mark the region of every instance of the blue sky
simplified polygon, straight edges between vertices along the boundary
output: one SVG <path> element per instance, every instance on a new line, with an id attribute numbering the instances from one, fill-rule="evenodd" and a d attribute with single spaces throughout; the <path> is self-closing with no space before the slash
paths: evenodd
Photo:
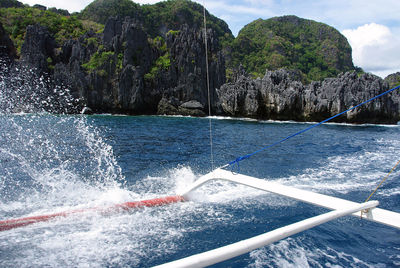
<path id="1" fill-rule="evenodd" d="M 258 18 L 267 19 L 275 16 L 292 15 L 325 23 L 336 28 L 346 36 L 353 49 L 353 63 L 367 71 L 383 77 L 391 73 L 400 72 L 400 0 L 322 0 L 318 1 L 308 0 L 219 0 L 210 1 L 194 0 L 197 2 L 205 5 L 209 12 L 227 22 L 235 37 L 242 27 Z M 67 9 L 71 12 L 81 10 L 92 1 L 90 0 L 24 0 L 20 2 L 32 5 L 37 3 L 52 7 Z M 143 4 L 148 3 L 155 3 L 159 0 L 135 0 L 134 2 Z"/>

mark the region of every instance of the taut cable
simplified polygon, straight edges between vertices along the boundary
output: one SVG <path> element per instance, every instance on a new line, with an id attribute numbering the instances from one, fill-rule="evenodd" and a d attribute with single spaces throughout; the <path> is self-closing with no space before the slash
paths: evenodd
<path id="1" fill-rule="evenodd" d="M 211 171 L 214 170 L 213 148 L 212 123 L 211 114 L 212 116 L 211 109 L 211 102 L 210 89 L 209 76 L 208 55 L 208 48 L 207 33 L 206 16 L 205 1 L 203 1 L 203 7 L 204 27 L 204 33 L 205 47 L 206 67 L 206 77 L 207 87 L 208 97 L 209 127 L 210 147 L 210 155 L 211 167 Z"/>

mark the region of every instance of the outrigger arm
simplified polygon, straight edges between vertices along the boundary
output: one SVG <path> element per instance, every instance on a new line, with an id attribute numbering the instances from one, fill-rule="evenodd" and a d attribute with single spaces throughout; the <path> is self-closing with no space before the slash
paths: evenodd
<path id="1" fill-rule="evenodd" d="M 217 169 L 201 177 L 178 195 L 182 196 L 186 200 L 190 200 L 190 193 L 201 187 L 203 185 L 211 181 L 221 180 L 248 186 L 257 189 L 276 194 L 318 206 L 333 210 L 340 210 L 348 208 L 352 206 L 359 205 L 360 203 L 309 191 L 296 188 L 249 176 L 235 173 L 221 169 Z M 379 223 L 400 229 L 400 213 L 390 211 L 383 209 L 377 208 L 362 212 L 362 218 Z M 355 212 L 351 215 L 359 217 L 361 216 L 360 212 Z"/>
<path id="2" fill-rule="evenodd" d="M 257 236 L 215 249 L 161 265 L 156 267 L 160 268 L 173 267 L 203 267 L 224 261 L 249 252 L 260 247 L 265 246 L 290 236 L 319 225 L 347 215 L 351 215 L 363 218 L 372 221 L 400 229 L 400 213 L 377 208 L 379 201 L 371 201 L 363 203 L 358 203 L 330 196 L 299 189 L 260 179 L 240 174 L 233 174 L 232 172 L 221 169 L 217 169 L 212 172 L 205 175 L 199 179 L 179 195 L 186 200 L 190 200 L 190 193 L 194 191 L 210 181 L 219 180 L 223 180 L 265 191 L 333 210 L 333 211 L 300 221 Z"/>

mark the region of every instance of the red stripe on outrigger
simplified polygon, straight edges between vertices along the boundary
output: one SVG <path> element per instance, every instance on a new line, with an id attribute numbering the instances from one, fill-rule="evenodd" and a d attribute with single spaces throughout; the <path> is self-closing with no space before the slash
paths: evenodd
<path id="1" fill-rule="evenodd" d="M 66 217 L 73 214 L 89 212 L 90 211 L 101 211 L 109 212 L 122 210 L 126 211 L 132 209 L 146 207 L 151 207 L 160 206 L 168 204 L 180 202 L 184 201 L 184 198 L 181 196 L 169 196 L 165 197 L 146 200 L 129 202 L 118 204 L 105 208 L 100 208 L 100 207 L 84 209 L 74 210 L 45 215 L 34 216 L 16 219 L 12 219 L 8 220 L 0 221 L 0 231 L 8 230 L 32 224 L 39 222 L 44 222 L 52 219 L 58 217 Z"/>

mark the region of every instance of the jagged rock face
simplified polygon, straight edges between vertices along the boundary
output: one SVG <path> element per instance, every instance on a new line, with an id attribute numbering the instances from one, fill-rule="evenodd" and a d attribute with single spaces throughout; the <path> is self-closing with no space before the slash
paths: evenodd
<path id="1" fill-rule="evenodd" d="M 217 90 L 222 113 L 232 116 L 236 116 L 255 117 L 258 115 L 260 94 L 259 89 L 261 87 L 260 80 L 253 80 L 243 76 L 237 79 L 236 82 L 223 85 L 220 89 Z"/>
<path id="2" fill-rule="evenodd" d="M 154 59 L 153 52 L 149 45 L 148 40 L 149 36 L 143 31 L 142 27 L 133 21 L 129 20 L 123 23 L 122 28 L 122 34 L 120 38 L 120 43 L 125 47 L 124 52 L 123 65 L 126 66 L 127 65 L 140 66 L 144 72 L 150 68 L 152 60 Z"/>
<path id="3" fill-rule="evenodd" d="M 106 46 L 107 50 L 115 50 L 119 51 L 121 49 L 119 46 L 119 37 L 121 36 L 122 32 L 122 22 L 117 18 L 113 17 L 109 19 L 105 25 L 104 31 L 103 32 L 103 36 L 102 41 L 103 39 L 103 44 Z"/>
<path id="4" fill-rule="evenodd" d="M 261 114 L 271 119 L 284 120 L 299 120 L 302 107 L 301 93 L 303 90 L 303 84 L 297 79 L 301 76 L 295 72 L 291 72 L 282 70 L 277 71 L 267 71 L 261 82 L 260 94 L 263 105 L 260 105 L 260 110 Z"/>
<path id="5" fill-rule="evenodd" d="M 165 46 L 165 51 L 161 51 L 149 43 L 151 40 L 142 27 L 136 20 L 129 18 L 122 19 L 117 17 L 109 19 L 101 36 L 91 33 L 77 40 L 65 42 L 58 59 L 59 63 L 55 65 L 54 76 L 55 80 L 71 86 L 72 91 L 77 98 L 83 99 L 85 104 L 95 112 L 112 112 L 132 114 L 178 114 L 202 116 L 208 111 L 208 97 L 207 92 L 205 52 L 203 31 L 189 28 L 186 24 L 180 30 L 166 35 Z M 209 55 L 210 90 L 213 110 L 217 105 L 216 88 L 220 87 L 225 81 L 225 63 L 218 40 L 210 29 L 207 34 Z M 88 63 L 96 53 L 99 55 L 106 52 L 110 55 L 108 59 L 94 70 L 88 71 L 83 68 L 84 63 Z M 104 47 L 104 51 L 96 51 L 96 47 L 91 47 L 89 40 L 93 42 L 93 38 Z M 168 65 L 161 67 L 157 66 L 157 60 L 163 58 L 168 60 Z M 143 79 L 155 68 L 157 70 L 151 81 Z M 185 103 L 196 103 L 199 105 L 185 105 Z"/>
<path id="6" fill-rule="evenodd" d="M 127 65 L 124 69 L 120 77 L 118 92 L 118 103 L 122 109 L 129 109 L 134 112 L 139 113 L 146 110 L 144 99 L 145 92 L 143 79 L 141 70 L 138 66 L 137 68 L 131 65 Z"/>
<path id="7" fill-rule="evenodd" d="M 92 36 L 92 34 L 87 34 L 89 35 L 83 37 L 79 40 L 70 40 L 65 43 L 62 47 L 60 55 L 58 55 L 58 62 L 55 66 L 53 74 L 53 79 L 56 85 L 62 85 L 69 88 L 73 97 L 80 100 L 82 106 L 86 106 L 89 99 L 89 83 L 87 76 L 82 67 L 82 62 L 87 62 L 90 57 L 90 54 L 94 52 L 90 50 L 90 47 L 85 47 L 81 41 L 88 36 Z"/>
<path id="8" fill-rule="evenodd" d="M 26 38 L 21 51 L 21 63 L 37 71 L 39 75 L 49 72 L 55 84 L 69 87 L 73 97 L 81 100 L 80 105 L 88 107 L 94 112 L 100 112 L 134 114 L 173 114 L 203 116 L 208 113 L 208 103 L 204 38 L 204 32 L 184 25 L 179 31 L 166 34 L 164 51 L 157 48 L 137 21 L 130 19 L 111 18 L 107 23 L 103 34 L 88 33 L 77 40 L 66 41 L 59 53 L 55 54 L 55 41 L 45 28 L 36 25 L 28 27 Z M 219 43 L 213 31 L 209 30 L 207 36 L 209 63 L 211 106 L 213 114 L 281 120 L 318 121 L 325 119 L 373 97 L 389 89 L 388 82 L 370 74 L 364 74 L 360 76 L 353 72 L 342 73 L 336 78 L 331 78 L 304 86 L 300 72 L 286 70 L 268 71 L 262 79 L 250 79 L 240 67 L 232 77 L 233 82 L 225 84 L 225 62 Z M 396 91 L 334 119 L 340 122 L 365 123 L 395 123 L 400 120 L 400 92 Z M 0 40 L 8 53 L 12 55 L 13 48 L 0 25 Z M 84 66 L 97 57 L 99 59 L 95 66 Z M 167 65 L 158 66 L 159 59 L 168 59 Z M 53 72 L 47 67 L 50 60 L 54 66 Z M 149 74 L 154 75 L 150 81 L 144 78 Z M 157 73 L 152 73 L 155 68 Z"/>
<path id="9" fill-rule="evenodd" d="M 148 37 L 137 22 L 129 18 L 123 20 L 119 18 L 109 18 L 102 35 L 90 33 L 80 38 L 79 41 L 69 41 L 64 44 L 60 57 L 62 62 L 57 64 L 55 70 L 54 75 L 58 80 L 70 85 L 76 97 L 81 98 L 87 107 L 89 107 L 95 112 L 111 112 L 132 114 L 151 113 L 155 113 L 157 103 L 151 107 L 145 101 L 144 92 L 145 92 L 143 76 L 148 70 L 155 56 L 147 41 Z M 88 63 L 97 52 L 100 55 L 105 52 L 111 55 L 93 70 L 88 71 L 83 68 L 84 63 Z M 94 40 L 104 46 L 104 50 L 98 52 L 98 47 L 91 45 L 90 40 Z"/>
<path id="10" fill-rule="evenodd" d="M 6 32 L 5 31 L 2 24 L 0 22 L 0 57 L 6 57 L 8 60 L 13 59 L 16 57 L 16 50 L 13 43 Z"/>
<path id="11" fill-rule="evenodd" d="M 388 84 L 378 77 L 370 74 L 363 74 L 359 78 L 355 72 L 348 72 L 340 75 L 336 78 L 326 79 L 322 82 L 314 82 L 309 85 L 303 85 L 295 73 L 280 69 L 272 72 L 268 70 L 263 79 L 254 80 L 242 75 L 236 82 L 223 85 L 218 91 L 222 112 L 234 116 L 244 116 L 265 119 L 309 121 L 320 121 L 335 115 L 374 97 L 388 90 Z M 338 122 L 363 123 L 397 123 L 400 119 L 398 92 L 386 95 L 351 111 L 335 119 Z"/>
<path id="12" fill-rule="evenodd" d="M 340 75 L 336 78 L 325 79 L 318 87 L 314 83 L 313 93 L 310 99 L 306 99 L 306 103 L 315 103 L 315 105 L 310 105 L 304 110 L 305 118 L 313 118 L 317 117 L 321 118 L 328 110 L 331 116 L 348 109 L 374 97 L 388 90 L 387 84 L 380 78 L 371 74 L 366 73 L 358 77 L 355 72 L 348 72 Z M 396 123 L 399 119 L 399 108 L 390 95 L 386 95 L 359 107 L 338 118 L 337 121 L 356 123 Z"/>
<path id="13" fill-rule="evenodd" d="M 37 70 L 41 74 L 49 72 L 48 65 L 48 60 L 54 61 L 55 57 L 55 53 L 54 52 L 56 45 L 55 39 L 52 37 L 46 28 L 39 25 L 32 25 L 27 27 L 27 29 L 24 42 L 21 49 L 21 59 L 23 63 Z"/>
<path id="14" fill-rule="evenodd" d="M 397 86 L 400 85 L 400 72 L 396 72 L 396 73 L 391 74 L 387 76 L 384 80 L 388 83 L 389 83 L 389 87 L 392 88 Z"/>
<path id="15" fill-rule="evenodd" d="M 203 116 L 208 110 L 208 102 L 206 54 L 204 39 L 204 31 L 191 29 L 185 24 L 176 35 L 170 34 L 167 35 L 167 48 L 169 48 L 172 60 L 170 69 L 163 74 L 163 80 L 169 80 L 170 85 L 164 90 L 163 97 L 163 103 L 169 102 L 169 105 L 163 105 L 158 108 L 158 114 L 175 114 L 177 109 L 184 114 Z M 207 39 L 209 59 L 208 65 L 210 78 L 210 92 L 211 108 L 215 111 L 217 102 L 216 88 L 219 88 L 225 81 L 225 61 L 219 46 L 218 41 L 215 37 L 213 31 L 208 30 L 207 35 Z M 193 106 L 184 105 L 189 102 L 194 103 L 200 104 Z"/>
<path id="16" fill-rule="evenodd" d="M 388 83 L 390 89 L 400 86 L 400 72 L 396 72 L 387 76 L 387 77 L 383 80 Z M 394 103 L 399 105 L 400 108 L 400 89 L 397 89 L 390 94 L 391 98 L 394 102 Z"/>
<path id="17" fill-rule="evenodd" d="M 277 71 L 268 71 L 263 79 L 251 79 L 244 74 L 240 75 L 236 80 L 236 82 L 225 84 L 217 91 L 223 113 L 227 113 L 232 116 L 241 116 L 280 120 L 300 120 L 298 115 L 301 108 L 301 101 L 300 97 L 303 90 L 303 85 L 298 81 L 292 79 L 297 79 L 297 74 L 294 72 L 289 72 L 285 70 L 279 70 Z"/>

